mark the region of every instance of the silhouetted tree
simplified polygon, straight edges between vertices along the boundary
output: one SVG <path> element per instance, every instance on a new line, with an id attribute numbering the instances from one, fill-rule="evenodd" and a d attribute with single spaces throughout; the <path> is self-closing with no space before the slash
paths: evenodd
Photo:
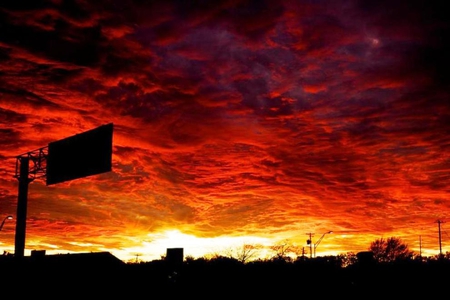
<path id="1" fill-rule="evenodd" d="M 425 258 L 424 260 L 429 261 L 450 261 L 450 252 L 447 252 L 443 254 L 436 254 Z"/>
<path id="2" fill-rule="evenodd" d="M 340 266 L 345 268 L 357 262 L 358 259 L 357 258 L 356 254 L 353 252 L 348 252 L 344 254 L 338 254 L 336 257 L 336 259 L 340 262 Z"/>
<path id="3" fill-rule="evenodd" d="M 259 245 L 243 244 L 242 246 L 234 250 L 232 249 L 228 249 L 230 250 L 226 251 L 226 255 L 230 258 L 236 259 L 237 260 L 242 263 L 245 263 L 249 261 L 257 256 L 257 251 L 262 247 Z"/>
<path id="4" fill-rule="evenodd" d="M 285 240 L 273 246 L 270 246 L 270 249 L 275 252 L 275 254 L 272 258 L 272 260 L 279 260 L 292 261 L 292 254 L 295 258 L 295 256 L 299 256 L 300 253 L 301 255 L 301 248 L 297 246 L 293 245 L 286 240 Z"/>
<path id="5" fill-rule="evenodd" d="M 410 259 L 414 256 L 414 252 L 409 250 L 408 245 L 403 242 L 400 238 L 396 237 L 391 237 L 386 239 L 382 238 L 376 240 L 371 243 L 369 250 L 372 251 L 374 259 L 378 262 L 392 262 L 398 260 Z"/>

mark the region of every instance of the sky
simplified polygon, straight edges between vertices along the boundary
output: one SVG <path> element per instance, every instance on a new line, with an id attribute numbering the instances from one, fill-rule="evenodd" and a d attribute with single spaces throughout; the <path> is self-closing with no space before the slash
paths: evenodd
<path id="1" fill-rule="evenodd" d="M 443 5 L 435 1 L 217 0 L 182 1 L 82 0 L 24 1 L 2 0 L 0 7 L 0 219 L 12 214 L 0 232 L 0 251 L 14 253 L 18 182 L 15 176 L 17 157 L 38 149 L 47 149 L 48 144 L 113 122 L 112 171 L 46 186 L 45 178 L 36 178 L 28 184 L 25 256 L 33 250 L 45 250 L 47 254 L 108 251 L 124 261 L 160 259 L 168 248 L 184 248 L 184 256 L 235 255 L 246 245 L 254 246 L 260 258 L 271 257 L 273 246 L 288 245 L 308 256 L 314 243 L 317 256 L 364 252 L 379 238 L 399 237 L 414 252 L 430 256 L 450 251 L 450 237 L 447 230 L 450 213 L 450 139 L 449 20 Z"/>

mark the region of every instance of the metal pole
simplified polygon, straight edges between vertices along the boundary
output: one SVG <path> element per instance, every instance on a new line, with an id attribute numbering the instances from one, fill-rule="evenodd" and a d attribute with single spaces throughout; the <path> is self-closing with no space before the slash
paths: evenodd
<path id="1" fill-rule="evenodd" d="M 310 258 L 312 258 L 313 250 L 312 251 L 313 247 L 312 249 L 313 245 L 312 238 L 312 233 L 309 233 L 310 252 Z"/>
<path id="2" fill-rule="evenodd" d="M 442 249 L 441 234 L 441 228 L 440 223 L 441 225 L 441 220 L 437 220 L 438 225 L 439 241 L 440 256 L 442 257 Z"/>
<path id="3" fill-rule="evenodd" d="M 25 244 L 26 228 L 27 204 L 28 187 L 30 181 L 28 177 L 29 175 L 29 157 L 20 157 L 20 174 L 18 178 L 19 182 L 18 194 L 17 215 L 16 227 L 15 238 L 15 246 L 14 257 L 20 259 L 24 257 Z"/>
<path id="4" fill-rule="evenodd" d="M 422 258 L 422 242 L 421 235 L 419 235 L 419 249 L 420 249 L 419 253 L 419 257 Z"/>
<path id="5" fill-rule="evenodd" d="M 316 249 L 326 234 L 330 234 L 333 232 L 331 231 L 324 233 L 318 240 L 314 245 L 314 257 L 316 257 Z"/>

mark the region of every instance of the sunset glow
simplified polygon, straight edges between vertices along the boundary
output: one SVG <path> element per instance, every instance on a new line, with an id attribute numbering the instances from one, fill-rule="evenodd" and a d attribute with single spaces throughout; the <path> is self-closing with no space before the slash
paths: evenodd
<path id="1" fill-rule="evenodd" d="M 235 253 L 245 245 L 254 245 L 262 259 L 275 254 L 270 247 L 286 243 L 300 250 L 296 254 L 310 255 L 309 233 L 313 243 L 330 230 L 317 247 L 317 256 L 364 251 L 378 238 L 400 237 L 414 252 L 433 256 L 450 250 L 450 237 L 446 230 L 450 212 L 450 118 L 448 18 L 442 6 L 418 1 L 244 1 L 240 0 L 200 1 L 39 1 L 26 4 L 5 0 L 0 5 L 0 220 L 11 214 L 0 232 L 0 251 L 14 253 L 18 182 L 15 176 L 16 156 L 44 147 L 52 142 L 110 123 L 114 124 L 112 171 L 47 186 L 41 177 L 29 183 L 25 253 L 35 250 L 57 253 L 109 251 L 124 261 L 160 259 L 168 248 L 184 248 L 185 257 Z"/>

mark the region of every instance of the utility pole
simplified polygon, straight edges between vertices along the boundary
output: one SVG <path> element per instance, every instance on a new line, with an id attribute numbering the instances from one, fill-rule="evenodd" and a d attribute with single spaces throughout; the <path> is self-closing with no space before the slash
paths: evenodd
<path id="1" fill-rule="evenodd" d="M 438 227 L 439 241 L 440 257 L 442 257 L 442 248 L 441 233 L 441 225 L 439 224 L 444 223 L 442 220 L 437 220 L 436 222 L 438 223 Z"/>
<path id="2" fill-rule="evenodd" d="M 422 242 L 421 235 L 419 235 L 419 246 L 420 252 L 419 253 L 419 257 L 422 258 Z"/>
<path id="3" fill-rule="evenodd" d="M 309 240 L 308 238 L 307 243 L 310 247 L 310 258 L 312 258 L 313 250 L 312 246 L 313 247 L 312 237 L 313 233 L 307 233 L 308 236 L 309 234 Z"/>

